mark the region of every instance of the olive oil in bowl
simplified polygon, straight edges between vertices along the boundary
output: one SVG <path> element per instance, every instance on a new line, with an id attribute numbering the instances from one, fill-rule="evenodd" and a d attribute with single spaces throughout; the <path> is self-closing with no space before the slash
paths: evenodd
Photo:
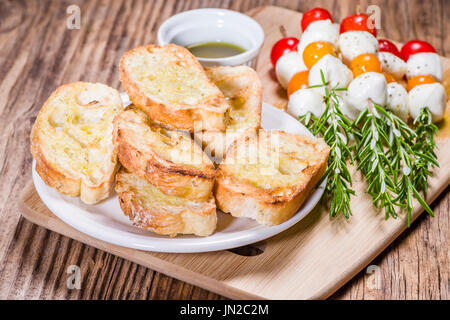
<path id="1" fill-rule="evenodd" d="M 196 43 L 186 46 L 186 47 L 192 54 L 198 58 L 204 58 L 211 59 L 224 58 L 234 56 L 244 52 L 246 50 L 237 45 L 225 42 L 202 42 L 200 43 Z"/>

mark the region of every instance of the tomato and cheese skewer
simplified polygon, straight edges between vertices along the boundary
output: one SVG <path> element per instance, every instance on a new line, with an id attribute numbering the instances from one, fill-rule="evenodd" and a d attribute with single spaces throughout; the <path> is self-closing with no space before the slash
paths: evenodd
<path id="1" fill-rule="evenodd" d="M 407 64 L 407 70 L 406 75 L 409 83 L 408 86 L 412 89 L 414 84 L 418 86 L 421 82 L 428 83 L 432 83 L 433 77 L 437 83 L 437 81 L 442 81 L 442 67 L 440 59 L 435 50 L 428 42 L 416 40 L 406 42 L 401 49 L 401 55 Z M 429 78 L 418 79 L 419 76 Z"/>
<path id="2" fill-rule="evenodd" d="M 312 41 L 304 39 L 302 44 L 303 48 L 298 56 L 298 61 L 295 60 L 294 55 L 289 53 L 297 51 L 299 44 L 299 40 L 291 37 L 287 37 L 276 42 L 271 51 L 271 61 L 275 69 L 280 84 L 285 88 L 287 87 L 290 80 L 294 74 L 307 69 L 303 62 L 303 49 Z M 314 34 L 314 40 L 323 40 L 328 41 L 328 39 L 333 38 L 337 39 L 338 35 L 337 26 L 330 29 L 329 26 L 332 22 L 331 15 L 325 9 L 317 8 L 306 11 L 301 22 L 302 28 L 310 39 Z M 319 48 L 320 51 L 326 50 L 326 46 L 321 46 L 324 48 Z M 285 55 L 290 55 L 287 57 L 282 59 L 278 65 L 280 58 L 285 56 Z M 331 29 L 332 29 L 331 36 L 329 34 Z M 310 54 L 314 50 L 309 50 Z"/>
<path id="3" fill-rule="evenodd" d="M 333 23 L 333 19 L 327 10 L 319 8 L 316 8 L 306 11 L 302 18 L 301 23 L 303 34 L 298 45 L 297 51 L 300 58 L 307 69 L 312 69 L 314 65 L 327 55 L 332 56 L 336 56 L 336 46 L 339 35 L 338 25 Z M 288 85 L 288 94 L 289 98 L 288 107 L 288 112 L 296 117 L 310 112 L 319 118 L 325 110 L 322 93 L 318 90 L 305 88 L 315 83 L 310 83 L 309 75 L 309 71 L 299 71 L 291 79 Z"/>
<path id="4" fill-rule="evenodd" d="M 340 97 L 341 102 L 340 105 L 341 111 L 352 120 L 356 118 L 360 112 L 373 102 L 386 107 L 387 97 L 387 82 L 393 80 L 390 74 L 382 74 L 383 68 L 378 56 L 379 48 L 379 43 L 376 37 L 376 30 L 374 26 L 370 26 L 368 16 L 364 14 L 356 14 L 347 17 L 341 22 L 339 44 L 339 48 L 344 62 L 349 65 L 352 71 L 354 79 L 350 82 L 347 92 Z"/>
<path id="5" fill-rule="evenodd" d="M 310 69 L 308 77 L 308 83 L 310 86 L 323 85 L 322 74 L 330 87 L 334 87 L 338 86 L 344 89 L 349 84 L 353 77 L 351 71 L 337 57 L 337 49 L 339 38 L 339 26 L 334 24 L 330 14 L 323 10 L 315 8 L 318 12 L 314 13 L 314 9 L 304 15 L 302 22 L 303 34 L 298 45 L 298 51 L 301 56 L 306 67 Z M 305 91 L 298 90 L 302 92 L 295 95 L 288 91 L 290 99 L 288 108 L 294 113 L 299 114 L 291 110 L 306 110 L 304 103 L 299 99 L 312 99 L 313 94 L 309 92 L 307 95 Z M 321 95 L 325 95 L 325 87 L 313 88 Z M 310 16 L 314 14 L 322 18 L 315 21 L 308 21 Z M 291 87 L 297 88 L 299 86 L 294 83 Z"/>
<path id="6" fill-rule="evenodd" d="M 298 53 L 294 51 L 286 54 L 280 57 L 276 63 L 275 72 L 278 80 L 282 87 L 286 89 L 291 79 L 296 73 L 307 70 L 306 66 L 304 65 L 303 60 L 299 57 Z"/>
<path id="7" fill-rule="evenodd" d="M 292 95 L 294 89 L 301 89 L 305 84 L 303 81 L 301 86 L 298 86 L 298 79 L 293 79 L 294 75 L 309 69 L 323 57 L 328 54 L 336 56 L 335 44 L 337 43 L 339 33 L 337 24 L 333 24 L 331 16 L 327 10 L 316 8 L 304 13 L 302 20 L 302 27 L 305 31 L 297 47 L 298 57 L 293 54 L 288 53 L 286 57 L 282 56 L 276 63 L 276 74 L 281 86 L 290 88 L 287 94 Z M 271 57 L 277 50 L 276 46 L 273 47 Z M 291 78 L 293 83 L 289 85 Z M 306 86 L 310 84 L 306 83 Z"/>
<path id="8" fill-rule="evenodd" d="M 408 93 L 409 109 L 411 116 L 414 120 L 419 116 L 422 109 L 427 107 L 431 114 L 433 122 L 440 121 L 443 117 L 445 111 L 446 101 L 446 95 L 445 90 L 440 81 L 442 81 L 442 67 L 440 59 L 435 50 L 429 43 L 417 40 L 407 42 L 402 48 L 401 53 L 402 57 L 407 60 Z"/>
<path id="9" fill-rule="evenodd" d="M 350 64 L 352 60 L 361 54 L 377 54 L 379 49 L 378 42 L 376 38 L 376 29 L 369 25 L 369 17 L 365 14 L 354 14 L 343 19 L 340 25 L 340 34 L 338 43 L 340 52 L 341 52 L 344 63 Z"/>
<path id="10" fill-rule="evenodd" d="M 377 72 L 382 72 L 386 80 L 386 109 L 390 110 L 406 122 L 409 116 L 409 112 L 408 95 L 403 86 L 396 82 L 402 79 L 406 73 L 406 64 L 400 57 L 400 52 L 394 43 L 388 40 L 382 39 L 378 39 L 379 47 L 379 52 L 376 60 L 373 55 L 367 54 L 373 60 L 371 63 L 372 67 L 368 66 L 364 68 Z M 352 65 L 362 58 L 359 56 L 352 61 Z M 376 62 L 377 60 L 379 63 L 379 67 Z M 369 61 L 369 59 L 365 59 L 364 61 Z"/>
<path id="11" fill-rule="evenodd" d="M 337 56 L 336 47 L 338 39 L 339 33 L 337 24 L 334 24 L 330 14 L 325 9 L 315 8 L 308 11 L 303 15 L 301 22 L 303 33 L 299 43 L 297 51 L 304 64 L 308 69 L 312 69 L 314 65 L 326 55 Z M 292 88 L 298 89 L 297 81 L 293 78 L 293 84 L 289 86 Z M 309 81 L 307 85 L 312 85 Z M 287 93 L 290 95 L 292 91 Z"/>
<path id="12" fill-rule="evenodd" d="M 313 42 L 327 42 L 331 43 L 335 47 L 336 47 L 339 35 L 339 26 L 333 22 L 331 15 L 327 10 L 320 8 L 314 8 L 305 12 L 302 17 L 301 24 L 303 34 L 302 35 L 298 47 L 298 51 L 301 57 L 303 57 L 303 52 L 306 47 Z"/>
<path id="13" fill-rule="evenodd" d="M 382 106 L 390 110 L 396 114 L 402 119 L 407 121 L 409 114 L 408 99 L 406 90 L 399 84 L 394 81 L 402 79 L 406 71 L 406 64 L 403 60 L 399 58 L 400 53 L 394 44 L 387 40 L 377 40 L 379 45 L 379 50 L 384 50 L 377 54 L 371 53 L 364 53 L 359 55 L 352 60 L 350 64 L 355 79 L 348 91 L 348 106 L 344 105 L 347 114 L 351 119 L 355 119 L 357 113 L 355 109 L 359 111 L 367 105 L 369 100 Z M 374 39 L 366 33 L 367 37 L 374 43 Z M 382 81 L 381 72 L 385 81 Z M 374 52 L 376 49 L 368 50 Z M 366 78 L 362 74 L 367 74 Z M 362 107 L 357 105 L 362 103 Z M 376 47 L 373 44 L 372 48 Z"/>
<path id="14" fill-rule="evenodd" d="M 314 42 L 327 42 L 332 44 L 336 49 L 338 45 L 339 35 L 339 26 L 330 20 L 318 20 L 320 21 L 315 21 L 309 24 L 305 31 L 302 35 L 299 42 L 297 51 L 302 58 L 303 56 L 303 52 L 308 45 Z"/>
<path id="15" fill-rule="evenodd" d="M 379 79 L 377 88 L 383 91 L 387 90 L 387 83 L 391 83 L 402 78 L 406 72 L 406 64 L 398 57 L 400 53 L 394 44 L 386 40 L 379 41 L 375 38 L 377 29 L 369 27 L 367 14 L 351 15 L 341 22 L 341 33 L 339 41 L 339 46 L 344 61 L 351 66 L 354 78 L 356 78 L 365 73 L 379 73 L 383 72 L 385 78 L 386 84 L 381 84 L 381 77 L 371 75 L 367 78 L 359 78 L 352 86 L 352 92 L 357 87 L 356 82 L 360 83 L 360 87 L 369 87 L 373 84 L 377 83 L 376 79 Z M 359 100 L 353 97 L 354 92 L 349 93 L 350 101 L 348 105 L 344 104 L 344 109 L 349 117 L 353 119 L 356 112 L 352 109 L 351 100 Z M 404 110 L 404 106 L 399 107 L 397 104 L 393 110 Z M 357 108 L 355 102 L 352 108 Z M 362 82 L 361 79 L 367 79 Z"/>

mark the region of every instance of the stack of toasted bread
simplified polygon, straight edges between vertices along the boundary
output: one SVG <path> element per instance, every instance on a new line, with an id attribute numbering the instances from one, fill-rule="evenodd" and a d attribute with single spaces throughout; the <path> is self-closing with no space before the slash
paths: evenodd
<path id="1" fill-rule="evenodd" d="M 247 67 L 220 67 L 203 69 L 194 56 L 185 48 L 174 45 L 159 46 L 150 45 L 136 48 L 124 54 L 120 63 L 121 80 L 132 104 L 124 110 L 119 94 L 116 90 L 101 84 L 80 82 L 62 86 L 53 93 L 41 109 L 31 134 L 31 151 L 36 161 L 36 170 L 46 183 L 62 193 L 80 197 L 84 203 L 94 204 L 108 197 L 115 177 L 115 187 L 122 210 L 135 225 L 164 235 L 191 234 L 207 236 L 214 232 L 217 222 L 216 207 L 237 217 L 248 217 L 268 225 L 280 224 L 290 218 L 300 207 L 325 172 L 329 148 L 322 140 L 278 131 L 267 132 L 260 129 L 262 87 L 255 71 Z M 222 162 L 216 168 L 214 161 Z"/>

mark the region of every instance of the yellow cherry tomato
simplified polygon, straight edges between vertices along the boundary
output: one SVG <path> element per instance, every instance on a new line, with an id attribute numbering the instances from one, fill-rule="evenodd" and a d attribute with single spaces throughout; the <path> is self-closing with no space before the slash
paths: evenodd
<path id="1" fill-rule="evenodd" d="M 379 59 L 373 54 L 361 54 L 354 58 L 351 62 L 350 67 L 352 71 L 355 78 L 360 75 L 367 72 L 377 72 L 381 73 L 381 65 Z"/>
<path id="2" fill-rule="evenodd" d="M 336 52 L 334 47 L 331 43 L 323 41 L 319 41 L 317 42 L 312 42 L 304 49 L 303 54 L 303 60 L 307 68 L 310 69 L 317 62 L 323 57 L 328 54 L 336 56 Z"/>
<path id="3" fill-rule="evenodd" d="M 396 82 L 396 81 L 395 77 L 391 74 L 389 73 L 383 72 L 383 74 L 386 80 L 386 83 L 389 83 Z"/>
<path id="4" fill-rule="evenodd" d="M 437 82 L 436 78 L 434 76 L 430 75 L 418 75 L 420 76 L 416 76 L 409 79 L 407 85 L 407 90 L 409 91 L 415 87 L 416 86 L 424 84 L 428 84 Z"/>
<path id="5" fill-rule="evenodd" d="M 287 90 L 289 96 L 296 91 L 303 88 L 307 88 L 309 85 L 308 81 L 309 71 L 302 71 L 297 73 L 293 76 L 289 82 Z"/>

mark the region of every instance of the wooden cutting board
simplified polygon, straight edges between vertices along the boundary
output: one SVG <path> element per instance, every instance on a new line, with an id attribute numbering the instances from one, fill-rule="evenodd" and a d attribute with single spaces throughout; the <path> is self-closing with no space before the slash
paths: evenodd
<path id="1" fill-rule="evenodd" d="M 195 254 L 178 254 L 150 253 L 109 244 L 90 237 L 72 228 L 54 216 L 44 205 L 37 194 L 31 182 L 25 189 L 21 197 L 20 210 L 28 220 L 49 229 L 155 270 L 230 298 L 241 299 L 323 299 L 329 296 L 361 270 L 394 240 L 406 227 L 405 215 L 401 214 L 397 220 L 384 221 L 384 213 L 378 211 L 372 206 L 370 197 L 365 194 L 365 184 L 363 178 L 352 169 L 354 184 L 358 196 L 352 198 L 351 204 L 354 216 L 348 221 L 343 218 L 329 219 L 327 208 L 319 206 L 300 222 L 288 230 L 259 244 L 261 254 L 253 256 L 244 256 L 229 251 Z M 264 100 L 281 108 L 286 106 L 285 92 L 277 85 L 269 59 L 270 50 L 274 42 L 281 37 L 280 29 L 281 23 L 289 35 L 299 36 L 300 13 L 276 7 L 262 7 L 249 12 L 264 28 L 266 37 L 265 43 L 258 61 L 257 70 L 262 80 L 264 88 Z M 448 186 L 450 178 L 450 109 L 448 103 L 446 116 L 437 141 L 440 148 L 438 154 L 440 165 L 430 182 L 429 192 L 427 202 L 431 202 Z M 447 82 L 450 75 L 450 59 L 443 58 L 444 68 Z M 413 218 L 417 218 L 423 211 L 416 203 Z"/>

